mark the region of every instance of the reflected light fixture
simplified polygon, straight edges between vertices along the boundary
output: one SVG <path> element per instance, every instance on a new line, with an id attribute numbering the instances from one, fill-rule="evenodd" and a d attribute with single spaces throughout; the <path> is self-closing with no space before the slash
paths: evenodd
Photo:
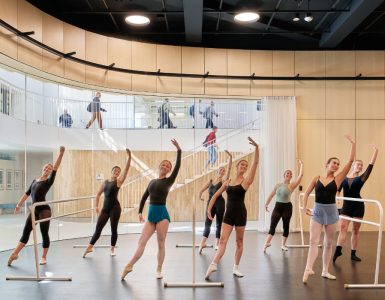
<path id="1" fill-rule="evenodd" d="M 249 23 L 258 21 L 260 19 L 260 15 L 258 13 L 252 12 L 248 11 L 250 12 L 245 12 L 239 13 L 234 16 L 234 20 L 237 22 L 245 23 Z"/>
<path id="2" fill-rule="evenodd" d="M 140 15 L 130 15 L 125 18 L 126 23 L 130 24 L 131 25 L 140 26 L 144 26 L 149 24 L 150 23 L 150 19 L 148 17 Z"/>
<path id="3" fill-rule="evenodd" d="M 292 20 L 293 22 L 297 22 L 300 21 L 300 17 L 299 13 L 297 13 L 293 16 Z"/>

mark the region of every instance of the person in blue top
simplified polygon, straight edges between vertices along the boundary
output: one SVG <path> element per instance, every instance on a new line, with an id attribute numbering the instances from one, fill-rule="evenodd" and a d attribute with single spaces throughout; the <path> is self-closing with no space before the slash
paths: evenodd
<path id="1" fill-rule="evenodd" d="M 64 109 L 64 111 L 62 115 L 60 115 L 59 120 L 59 124 L 62 126 L 60 127 L 69 128 L 72 126 L 73 122 L 71 115 L 68 113 L 67 109 Z"/>
<path id="2" fill-rule="evenodd" d="M 289 234 L 289 227 L 290 221 L 292 214 L 292 204 L 290 200 L 291 193 L 296 189 L 300 182 L 303 176 L 303 164 L 301 160 L 299 160 L 300 168 L 299 174 L 296 180 L 292 183 L 291 180 L 293 175 L 291 170 L 286 170 L 284 173 L 284 179 L 283 183 L 278 183 L 270 194 L 265 204 L 265 209 L 268 213 L 268 207 L 274 196 L 276 199 L 276 203 L 273 211 L 271 215 L 271 223 L 269 233 L 264 245 L 263 250 L 265 252 L 267 248 L 271 246 L 271 241 L 275 233 L 276 226 L 277 226 L 280 219 L 282 218 L 283 226 L 283 232 L 281 248 L 284 251 L 288 251 L 286 244 L 287 239 Z"/>
<path id="3" fill-rule="evenodd" d="M 360 160 L 355 160 L 351 173 L 345 178 L 340 187 L 339 191 L 343 190 L 343 196 L 351 198 L 361 198 L 360 192 L 366 181 L 370 175 L 377 157 L 378 151 L 375 145 L 372 145 L 373 151 L 371 161 L 364 173 L 360 174 L 363 169 L 363 162 Z M 345 200 L 344 199 L 341 214 L 352 218 L 362 219 L 364 215 L 365 209 L 364 202 L 360 202 Z M 334 263 L 338 257 L 342 255 L 342 249 L 347 237 L 347 232 L 350 222 L 349 220 L 341 219 L 340 230 L 338 238 L 337 245 L 333 258 Z M 353 225 L 351 239 L 351 260 L 354 261 L 362 261 L 356 254 L 357 247 L 358 245 L 359 231 L 361 224 L 360 222 L 353 222 Z"/>

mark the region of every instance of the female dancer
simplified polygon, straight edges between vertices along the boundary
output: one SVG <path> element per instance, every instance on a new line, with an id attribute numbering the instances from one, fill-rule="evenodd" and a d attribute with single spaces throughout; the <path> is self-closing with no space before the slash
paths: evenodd
<path id="1" fill-rule="evenodd" d="M 275 195 L 276 199 L 276 203 L 273 211 L 271 217 L 271 223 L 269 233 L 264 245 L 263 250 L 265 252 L 267 248 L 271 246 L 271 241 L 275 233 L 276 226 L 281 218 L 283 222 L 283 232 L 281 248 L 284 251 L 288 251 L 286 244 L 287 239 L 289 234 L 289 229 L 290 221 L 292 214 L 292 203 L 290 202 L 290 198 L 291 194 L 296 188 L 299 184 L 303 176 L 303 164 L 301 160 L 299 160 L 300 168 L 299 174 L 297 179 L 293 182 L 291 182 L 292 176 L 292 171 L 287 169 L 284 173 L 284 182 L 277 184 L 269 196 L 265 204 L 265 208 L 268 213 L 268 207 L 269 203 L 270 203 Z"/>
<path id="2" fill-rule="evenodd" d="M 370 175 L 377 157 L 378 150 L 375 145 L 372 145 L 373 151 L 371 161 L 364 173 L 359 175 L 363 168 L 363 163 L 360 159 L 354 162 L 352 171 L 350 175 L 344 179 L 339 190 L 340 192 L 343 187 L 343 193 L 344 197 L 357 198 L 361 198 L 360 191 L 366 181 Z M 359 202 L 344 200 L 341 212 L 341 215 L 347 216 L 352 218 L 363 219 L 365 209 L 364 202 Z M 337 245 L 333 258 L 334 263 L 338 257 L 342 255 L 342 247 L 345 242 L 347 235 L 347 231 L 350 221 L 342 219 L 341 222 Z M 351 261 L 362 261 L 356 254 L 356 250 L 358 245 L 359 230 L 362 223 L 357 222 L 353 222 L 351 241 Z"/>
<path id="3" fill-rule="evenodd" d="M 130 167 L 131 157 L 131 153 L 129 149 L 125 149 L 128 156 L 124 170 L 121 172 L 120 166 L 114 166 L 111 171 L 111 175 L 110 180 L 106 180 L 99 188 L 96 195 L 96 211 L 99 216 L 97 222 L 95 231 L 93 236 L 82 257 L 85 258 L 87 254 L 93 251 L 93 246 L 100 237 L 102 231 L 108 220 L 110 218 L 111 232 L 111 250 L 110 255 L 115 257 L 115 248 L 118 236 L 118 225 L 121 213 L 121 207 L 118 198 L 118 193 L 127 176 Z M 99 206 L 100 198 L 102 193 L 104 193 L 104 201 L 102 210 L 100 211 Z"/>
<path id="4" fill-rule="evenodd" d="M 351 144 L 350 156 L 348 162 L 344 167 L 341 172 L 335 175 L 339 168 L 340 162 L 338 158 L 334 157 L 328 159 L 326 166 L 326 177 L 317 176 L 313 178 L 305 193 L 303 208 L 307 214 L 311 216 L 310 227 L 310 246 L 307 259 L 307 262 L 303 277 L 303 283 L 307 282 L 309 276 L 315 274 L 312 269 L 315 261 L 318 255 L 318 245 L 322 229 L 324 228 L 324 232 L 323 263 L 323 268 L 321 276 L 335 281 L 336 277 L 328 272 L 330 261 L 332 254 L 332 242 L 336 231 L 337 223 L 339 219 L 335 198 L 338 190 L 342 182 L 348 173 L 354 160 L 355 152 L 355 141 L 349 136 L 345 136 Z M 309 195 L 315 187 L 315 204 L 312 216 L 310 208 L 307 207 Z"/>
<path id="5" fill-rule="evenodd" d="M 19 213 L 24 202 L 31 196 L 33 205 L 36 202 L 46 202 L 45 196 L 54 182 L 57 171 L 61 163 L 65 148 L 61 145 L 59 152 L 59 154 L 54 165 L 50 164 L 45 164 L 42 171 L 42 175 L 36 179 L 33 180 L 29 188 L 26 192 L 20 199 L 17 204 L 15 209 L 15 213 Z M 8 266 L 11 266 L 12 262 L 17 259 L 20 252 L 28 242 L 30 234 L 32 230 L 32 222 L 31 215 L 30 213 L 26 220 L 21 239 L 17 246 L 8 259 Z M 40 229 L 42 237 L 43 254 L 40 262 L 41 266 L 47 264 L 47 259 L 46 259 L 50 244 L 49 231 L 50 220 L 45 222 L 40 223 Z M 41 206 L 36 206 L 35 211 L 35 220 L 39 220 L 49 218 L 51 217 L 51 209 L 49 205 L 43 205 Z"/>
<path id="6" fill-rule="evenodd" d="M 246 178 L 244 176 L 248 168 L 248 163 L 246 160 L 242 160 L 237 163 L 237 177 L 233 180 L 234 185 L 230 185 L 230 178 L 225 182 L 219 190 L 215 193 L 211 199 L 207 210 L 209 219 L 212 219 L 211 211 L 218 197 L 226 190 L 228 196 L 227 197 L 226 209 L 223 222 L 219 244 L 219 248 L 215 255 L 213 260 L 206 272 L 205 279 L 208 280 L 211 274 L 217 270 L 217 265 L 222 257 L 224 255 L 227 243 L 234 226 L 235 226 L 236 236 L 236 241 L 235 264 L 233 270 L 233 274 L 238 277 L 242 277 L 244 276 L 238 269 L 243 250 L 243 240 L 245 228 L 247 220 L 247 211 L 244 202 L 245 193 L 253 182 L 259 160 L 259 153 L 258 144 L 248 136 L 249 143 L 255 147 L 254 160 L 250 171 Z"/>
<path id="7" fill-rule="evenodd" d="M 150 204 L 148 212 L 148 219 L 144 226 L 139 240 L 137 249 L 134 255 L 122 271 L 121 278 L 123 281 L 127 274 L 133 270 L 133 266 L 141 257 L 148 241 L 155 231 L 157 232 L 158 250 L 158 264 L 156 272 L 156 278 L 159 279 L 163 278 L 161 271 L 165 256 L 165 241 L 170 221 L 170 218 L 166 206 L 166 201 L 168 193 L 176 178 L 180 167 L 181 157 L 181 149 L 177 141 L 174 139 L 170 141 L 177 149 L 177 160 L 173 171 L 169 177 L 166 177 L 173 167 L 169 160 L 163 160 L 159 166 L 159 178 L 151 180 L 141 199 L 139 210 L 139 221 L 144 223 L 144 219 L 142 213 L 147 198 L 150 197 Z"/>
<path id="8" fill-rule="evenodd" d="M 208 189 L 209 197 L 207 205 L 207 208 L 212 197 L 220 188 L 225 181 L 229 179 L 232 162 L 232 155 L 226 149 L 225 151 L 229 158 L 229 163 L 227 167 L 227 173 L 224 167 L 218 168 L 218 176 L 215 180 L 211 179 L 209 181 L 202 189 L 199 193 L 199 198 L 203 201 L 202 195 L 204 191 Z M 225 202 L 223 196 L 219 195 L 217 200 L 214 205 L 212 209 L 211 214 L 213 217 L 216 216 L 216 244 L 215 248 L 217 251 L 218 247 L 219 241 L 224 213 L 225 209 Z M 205 227 L 202 240 L 199 249 L 199 254 L 203 254 L 202 253 L 203 248 L 206 248 L 206 242 L 210 232 L 212 221 L 206 215 Z M 207 209 L 206 212 L 207 215 Z"/>
<path id="9" fill-rule="evenodd" d="M 107 111 L 99 106 L 101 102 L 100 103 L 101 94 L 100 92 L 96 92 L 96 94 L 93 100 L 89 105 L 89 111 L 93 113 L 92 114 L 90 121 L 87 123 L 86 128 L 87 129 L 91 126 L 93 122 L 97 119 L 99 127 L 99 129 L 103 129 L 102 118 L 101 111 Z"/>

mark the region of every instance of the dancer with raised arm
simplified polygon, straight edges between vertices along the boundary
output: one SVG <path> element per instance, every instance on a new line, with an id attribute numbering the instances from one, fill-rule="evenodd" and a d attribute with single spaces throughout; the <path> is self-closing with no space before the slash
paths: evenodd
<path id="1" fill-rule="evenodd" d="M 350 176 L 346 177 L 341 184 L 339 191 L 343 190 L 343 196 L 351 198 L 362 198 L 360 192 L 366 181 L 369 178 L 377 157 L 378 151 L 375 145 L 372 145 L 373 151 L 371 161 L 366 169 L 364 173 L 360 174 L 363 168 L 363 162 L 360 160 L 355 160 Z M 365 210 L 364 202 L 360 202 L 345 200 L 344 199 L 341 214 L 352 218 L 361 219 L 363 218 Z M 349 220 L 341 219 L 340 230 L 338 238 L 337 245 L 333 258 L 334 263 L 338 257 L 342 255 L 342 247 L 346 240 L 347 232 L 350 222 Z M 353 222 L 353 225 L 351 239 L 351 261 L 362 261 L 356 254 L 357 246 L 358 248 L 359 231 L 361 224 L 360 222 Z"/>
<path id="2" fill-rule="evenodd" d="M 99 216 L 97 222 L 95 231 L 89 244 L 83 254 L 84 259 L 88 253 L 93 252 L 93 248 L 96 242 L 100 237 L 102 231 L 108 220 L 110 218 L 111 232 L 111 248 L 110 255 L 115 257 L 115 248 L 118 236 L 118 225 L 121 213 L 121 207 L 118 198 L 119 190 L 126 178 L 130 167 L 131 159 L 131 150 L 126 149 L 127 156 L 128 156 L 124 170 L 121 173 L 121 168 L 118 166 L 114 166 L 111 171 L 110 180 L 106 180 L 99 188 L 96 195 L 96 211 Z M 99 209 L 100 197 L 104 192 L 104 201 L 102 210 Z"/>
<path id="3" fill-rule="evenodd" d="M 169 191 L 176 179 L 180 167 L 182 151 L 176 139 L 170 140 L 177 150 L 177 159 L 174 169 L 169 177 L 166 176 L 172 170 L 172 163 L 168 160 L 163 160 L 159 166 L 159 178 L 151 180 L 140 201 L 139 214 L 139 221 L 144 223 L 144 218 L 142 214 L 145 203 L 148 197 L 150 197 L 150 204 L 148 212 L 148 219 L 145 223 L 138 243 L 138 246 L 134 255 L 125 267 L 121 275 L 123 281 L 128 273 L 132 272 L 134 264 L 140 259 L 145 249 L 147 242 L 156 231 L 157 235 L 158 249 L 158 264 L 156 272 L 156 278 L 159 279 L 163 278 L 162 271 L 162 267 L 165 256 L 165 242 L 170 221 L 169 214 L 166 207 L 166 202 Z"/>
<path id="4" fill-rule="evenodd" d="M 227 172 L 224 167 L 219 167 L 217 177 L 209 180 L 204 187 L 200 190 L 199 195 L 199 199 L 204 200 L 202 195 L 208 188 L 208 201 L 206 211 L 206 215 L 205 226 L 202 239 L 200 245 L 199 250 L 199 254 L 203 254 L 202 253 L 203 248 L 206 248 L 206 242 L 210 233 L 212 222 L 207 215 L 207 210 L 210 200 L 215 193 L 219 190 L 223 183 L 229 179 L 231 169 L 232 161 L 232 157 L 231 153 L 226 150 L 225 151 L 229 158 L 228 166 L 227 167 Z M 218 249 L 219 240 L 221 231 L 222 223 L 225 210 L 225 201 L 221 193 L 213 206 L 211 213 L 211 216 L 216 216 L 216 244 L 215 249 Z"/>
<path id="5" fill-rule="evenodd" d="M 289 229 L 290 221 L 292 214 L 292 204 L 290 201 L 290 197 L 292 193 L 297 187 L 300 183 L 303 176 L 303 164 L 301 160 L 299 160 L 300 167 L 299 170 L 299 174 L 297 178 L 294 182 L 291 182 L 292 176 L 292 170 L 286 170 L 283 175 L 284 179 L 283 183 L 278 183 L 270 194 L 265 204 L 265 209 L 268 213 L 268 207 L 274 196 L 276 199 L 276 203 L 273 211 L 271 217 L 271 221 L 269 233 L 267 237 L 264 245 L 263 250 L 265 252 L 267 248 L 271 246 L 271 241 L 275 233 L 276 228 L 280 219 L 282 218 L 283 226 L 283 231 L 281 247 L 282 251 L 288 251 L 286 244 L 289 233 Z"/>
<path id="6" fill-rule="evenodd" d="M 46 195 L 53 184 L 56 176 L 56 173 L 61 163 L 65 149 L 62 145 L 59 150 L 59 154 L 54 164 L 49 163 L 44 165 L 41 176 L 33 180 L 29 188 L 17 203 L 15 210 L 15 214 L 20 212 L 22 206 L 27 199 L 31 196 L 33 204 L 37 202 L 46 202 Z M 25 223 L 22 236 L 17 246 L 12 253 L 8 260 L 8 266 L 11 266 L 12 262 L 17 259 L 20 252 L 25 246 L 29 240 L 30 234 L 33 228 L 31 213 L 29 213 Z M 39 224 L 42 237 L 42 241 L 43 252 L 40 264 L 44 266 L 47 262 L 47 256 L 50 244 L 49 229 L 50 221 L 46 221 Z M 43 205 L 35 207 L 35 221 L 52 217 L 51 216 L 51 209 L 49 205 Z"/>
<path id="7" fill-rule="evenodd" d="M 207 210 L 209 219 L 213 219 L 211 212 L 214 205 L 220 195 L 226 190 L 227 194 L 227 198 L 226 209 L 223 221 L 218 251 L 216 253 L 212 262 L 208 268 L 205 277 L 208 281 L 210 277 L 217 269 L 217 265 L 225 252 L 228 240 L 234 227 L 235 227 L 236 237 L 236 242 L 235 263 L 233 269 L 233 274 L 238 277 L 242 277 L 244 276 L 239 270 L 239 265 L 243 251 L 243 243 L 245 227 L 247 222 L 247 211 L 244 201 L 246 192 L 253 182 L 254 180 L 259 160 L 259 150 L 258 145 L 252 138 L 248 137 L 249 143 L 255 147 L 254 160 L 249 173 L 245 176 L 248 169 L 248 162 L 245 160 L 240 160 L 236 166 L 237 173 L 236 177 L 232 182 L 229 178 L 212 197 Z"/>
<path id="8" fill-rule="evenodd" d="M 314 275 L 313 266 L 318 254 L 318 245 L 322 229 L 324 229 L 324 233 L 323 253 L 322 257 L 323 265 L 321 276 L 328 279 L 335 280 L 335 276 L 329 273 L 328 269 L 332 255 L 332 245 L 339 218 L 336 202 L 336 194 L 339 188 L 349 171 L 354 160 L 356 147 L 355 142 L 351 136 L 345 136 L 351 145 L 349 160 L 341 171 L 336 176 L 335 173 L 339 170 L 340 162 L 338 158 L 334 157 L 329 158 L 326 164 L 326 172 L 325 176 L 315 176 L 312 180 L 305 193 L 303 208 L 306 213 L 311 216 L 310 225 L 310 247 L 308 253 L 307 262 L 303 277 L 303 283 L 307 283 L 309 276 Z M 315 204 L 313 212 L 307 207 L 309 195 L 315 188 Z"/>

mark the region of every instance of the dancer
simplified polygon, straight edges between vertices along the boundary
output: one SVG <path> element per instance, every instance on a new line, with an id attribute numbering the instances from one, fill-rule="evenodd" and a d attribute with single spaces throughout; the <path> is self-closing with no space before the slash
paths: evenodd
<path id="1" fill-rule="evenodd" d="M 33 205 L 36 202 L 46 202 L 45 196 L 54 182 L 57 171 L 61 163 L 65 149 L 62 145 L 59 151 L 59 154 L 54 165 L 49 163 L 44 165 L 41 176 L 33 180 L 29 188 L 26 192 L 20 199 L 17 204 L 15 210 L 15 214 L 20 212 L 22 206 L 27 199 L 31 196 Z M 12 262 L 17 259 L 20 252 L 25 246 L 29 240 L 30 234 L 33 228 L 31 214 L 30 212 L 25 223 L 22 236 L 17 246 L 8 259 L 8 266 L 11 266 Z M 47 255 L 50 244 L 49 229 L 50 221 L 46 221 L 41 223 L 40 224 L 40 229 L 43 242 L 42 241 L 43 252 L 40 265 L 45 265 L 47 262 Z M 51 209 L 49 205 L 42 205 L 40 206 L 36 206 L 35 211 L 35 220 L 39 220 L 49 218 L 51 217 Z"/>
<path id="2" fill-rule="evenodd" d="M 83 254 L 84 259 L 88 253 L 93 252 L 93 246 L 100 237 L 102 231 L 108 220 L 110 218 L 111 232 L 111 248 L 110 255 L 115 257 L 115 248 L 118 236 L 118 225 L 121 213 L 121 207 L 118 198 L 118 193 L 127 176 L 130 167 L 131 159 L 131 153 L 129 149 L 125 149 L 128 157 L 123 173 L 119 166 L 114 166 L 111 171 L 111 175 L 110 180 L 106 180 L 99 188 L 96 195 L 96 211 L 99 216 L 97 222 L 95 231 L 89 244 Z M 100 198 L 103 192 L 104 194 L 104 200 L 101 212 L 99 208 Z"/>
<path id="3" fill-rule="evenodd" d="M 225 151 L 229 157 L 229 161 L 226 172 L 224 167 L 220 167 L 218 170 L 218 175 L 216 179 L 210 179 L 208 183 L 203 187 L 199 193 L 199 198 L 203 201 L 202 193 L 208 189 L 209 196 L 206 211 L 207 215 L 207 210 L 210 200 L 215 193 L 219 190 L 223 183 L 229 179 L 232 162 L 232 157 L 231 153 L 226 150 Z M 224 213 L 225 209 L 225 201 L 221 193 L 213 206 L 211 213 L 211 216 L 216 216 L 216 244 L 215 248 L 217 251 L 218 247 L 219 241 Z M 206 214 L 205 226 L 202 240 L 200 244 L 199 250 L 199 254 L 203 254 L 202 253 L 203 248 L 206 248 L 206 242 L 210 233 L 212 221 Z"/>
<path id="4" fill-rule="evenodd" d="M 344 167 L 341 172 L 335 175 L 339 168 L 340 163 L 339 159 L 335 157 L 329 158 L 326 164 L 326 177 L 317 176 L 313 178 L 305 193 L 303 208 L 308 215 L 312 216 L 310 221 L 310 247 L 308 253 L 307 262 L 303 277 L 303 283 L 307 283 L 308 277 L 315 274 L 312 268 L 318 255 L 318 245 L 322 229 L 324 229 L 324 240 L 322 260 L 323 260 L 323 268 L 321 276 L 335 281 L 336 277 L 328 272 L 328 269 L 332 254 L 332 243 L 336 230 L 337 224 L 339 217 L 335 199 L 338 189 L 351 168 L 355 155 L 355 142 L 351 136 L 346 136 L 351 145 L 349 161 Z M 307 206 L 309 195 L 315 187 L 315 205 L 312 215 L 311 211 Z"/>
<path id="5" fill-rule="evenodd" d="M 170 221 L 170 218 L 166 206 L 166 202 L 167 196 L 171 187 L 174 183 L 179 171 L 181 159 L 181 149 L 177 141 L 174 139 L 170 140 L 177 150 L 177 160 L 173 171 L 169 177 L 166 177 L 172 168 L 171 162 L 167 160 L 162 161 L 159 166 L 159 178 L 151 180 L 141 199 L 139 210 L 139 221 L 144 223 L 144 219 L 142 213 L 147 198 L 150 197 L 150 204 L 148 212 L 148 219 L 145 223 L 138 243 L 138 246 L 134 255 L 125 267 L 121 275 L 121 280 L 123 280 L 127 274 L 133 270 L 133 266 L 141 257 L 148 241 L 156 230 L 158 245 L 158 264 L 156 272 L 156 278 L 159 279 L 164 278 L 161 271 L 165 256 L 165 241 Z"/>
<path id="6" fill-rule="evenodd" d="M 291 182 L 292 176 L 292 171 L 287 169 L 284 173 L 284 182 L 277 184 L 269 196 L 265 204 L 265 209 L 268 213 L 268 207 L 275 194 L 276 203 L 273 211 L 271 217 L 271 221 L 269 233 L 266 240 L 263 249 L 264 253 L 267 248 L 271 246 L 271 241 L 275 233 L 276 226 L 281 218 L 283 223 L 283 231 L 281 249 L 284 251 L 288 251 L 286 244 L 289 233 L 289 229 L 290 221 L 292 214 L 292 204 L 290 200 L 291 193 L 296 189 L 300 182 L 303 176 L 303 164 L 301 160 L 299 160 L 300 167 L 299 174 L 297 178 L 294 182 Z"/>
<path id="7" fill-rule="evenodd" d="M 248 136 L 249 143 L 255 147 L 254 160 L 251 169 L 245 179 L 245 174 L 248 168 L 248 162 L 245 160 L 240 160 L 237 164 L 237 175 L 233 182 L 233 185 L 230 185 L 231 180 L 229 178 L 214 195 L 211 199 L 207 210 L 208 214 L 208 218 L 212 220 L 211 212 L 214 205 L 219 196 L 226 190 L 227 194 L 227 198 L 226 209 L 223 221 L 218 251 L 216 253 L 212 262 L 208 268 L 205 277 L 207 281 L 211 274 L 217 270 L 217 265 L 225 252 L 227 243 L 234 226 L 236 233 L 236 241 L 235 264 L 233 268 L 233 274 L 238 277 L 242 277 L 244 276 L 238 269 L 243 250 L 243 241 L 245 228 L 247 220 L 247 211 L 244 201 L 245 193 L 254 181 L 255 175 L 259 160 L 259 153 L 258 144 Z"/>
<path id="8" fill-rule="evenodd" d="M 363 186 L 370 175 L 377 157 L 378 151 L 375 145 L 372 145 L 373 151 L 371 161 L 364 173 L 359 175 L 362 171 L 363 167 L 363 162 L 360 160 L 356 160 L 353 165 L 353 168 L 349 176 L 344 179 L 339 190 L 343 189 L 343 193 L 344 197 L 357 198 L 361 198 L 360 192 Z M 352 218 L 361 219 L 363 218 L 365 210 L 364 202 L 360 202 L 345 200 L 344 199 L 341 214 Z M 337 245 L 333 258 L 334 263 L 338 257 L 342 255 L 342 247 L 344 244 L 347 236 L 347 232 L 350 222 L 349 220 L 341 219 L 340 230 L 338 238 Z M 351 261 L 362 261 L 356 254 L 357 247 L 358 245 L 359 231 L 361 224 L 360 222 L 353 222 L 353 225 L 351 239 Z"/>

